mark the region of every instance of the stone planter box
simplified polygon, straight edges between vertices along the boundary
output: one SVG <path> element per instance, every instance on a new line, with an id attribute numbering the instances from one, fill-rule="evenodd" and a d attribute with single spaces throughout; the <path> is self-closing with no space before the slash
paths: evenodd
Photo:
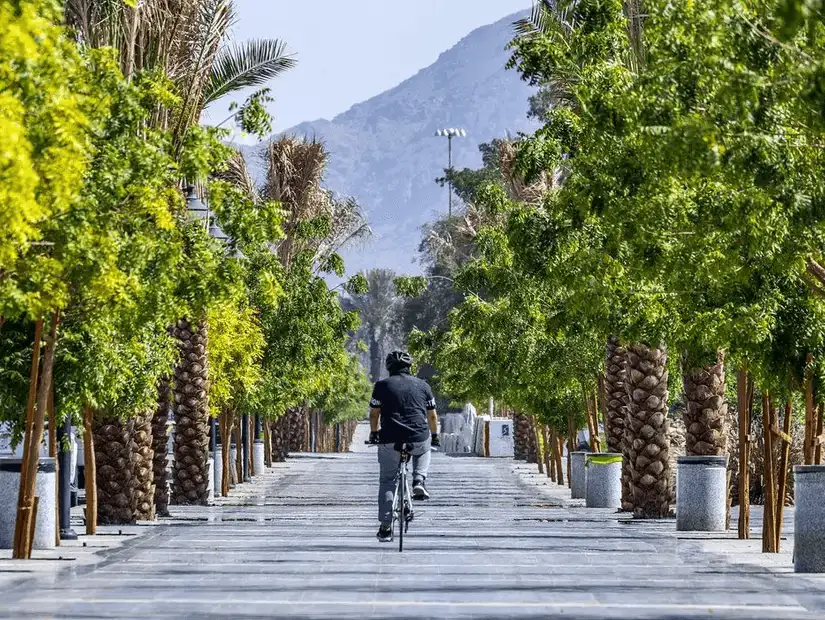
<path id="1" fill-rule="evenodd" d="M 35 486 L 35 494 L 39 499 L 34 532 L 33 549 L 51 549 L 56 547 L 56 471 L 54 458 L 40 457 Z M 0 463 L 0 548 L 11 549 L 13 545 L 20 480 L 22 459 L 18 458 L 1 458 Z"/>
<path id="2" fill-rule="evenodd" d="M 727 472 L 727 456 L 683 456 L 677 458 L 676 516 L 678 531 L 692 531 L 715 532 L 726 530 Z"/>
<path id="3" fill-rule="evenodd" d="M 585 465 L 586 456 L 590 453 L 582 451 L 571 452 L 571 495 L 573 499 L 586 499 L 587 469 Z"/>
<path id="4" fill-rule="evenodd" d="M 612 508 L 617 509 L 621 507 L 621 483 L 622 455 L 617 453 L 592 453 L 585 456 L 586 479 L 586 508 Z"/>
<path id="5" fill-rule="evenodd" d="M 794 469 L 795 498 L 794 521 L 794 571 L 800 573 L 825 573 L 825 465 L 796 465 Z"/>
<path id="6" fill-rule="evenodd" d="M 263 440 L 257 439 L 253 442 L 253 459 L 255 475 L 259 475 L 263 474 L 266 468 L 265 463 L 264 444 Z"/>

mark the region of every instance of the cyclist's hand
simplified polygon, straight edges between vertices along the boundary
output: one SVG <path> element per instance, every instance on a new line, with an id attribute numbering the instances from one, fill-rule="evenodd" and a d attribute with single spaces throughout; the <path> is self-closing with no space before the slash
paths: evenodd
<path id="1" fill-rule="evenodd" d="M 380 440 L 380 433 L 377 431 L 375 431 L 370 433 L 369 442 L 371 444 L 378 444 Z"/>
<path id="2" fill-rule="evenodd" d="M 431 437 L 431 445 L 435 447 L 439 447 L 440 445 L 440 438 L 438 434 L 437 433 L 433 433 Z"/>

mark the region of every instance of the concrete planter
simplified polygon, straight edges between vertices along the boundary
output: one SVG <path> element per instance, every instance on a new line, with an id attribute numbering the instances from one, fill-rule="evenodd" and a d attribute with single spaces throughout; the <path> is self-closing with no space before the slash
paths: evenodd
<path id="1" fill-rule="evenodd" d="M 726 530 L 726 516 L 727 456 L 683 456 L 677 458 L 676 516 L 678 531 L 692 531 L 715 532 Z"/>
<path id="2" fill-rule="evenodd" d="M 571 495 L 573 499 L 586 499 L 587 486 L 587 469 L 585 465 L 586 456 L 590 453 L 582 451 L 571 452 Z"/>
<path id="3" fill-rule="evenodd" d="M 215 496 L 221 496 L 221 491 L 223 472 L 223 459 L 222 446 L 221 444 L 217 444 L 213 453 L 214 471 L 214 483 L 213 487 Z"/>
<path id="4" fill-rule="evenodd" d="M 617 509 L 621 507 L 621 483 L 622 455 L 617 453 L 601 453 L 597 454 L 587 454 L 585 458 L 586 478 L 586 508 L 613 508 Z"/>
<path id="5" fill-rule="evenodd" d="M 35 495 L 39 498 L 34 532 L 33 549 L 51 549 L 56 547 L 56 503 L 55 458 L 40 457 L 35 486 Z M 0 548 L 9 549 L 13 547 L 18 497 L 20 484 L 22 458 L 2 458 L 0 462 Z"/>
<path id="6" fill-rule="evenodd" d="M 255 475 L 260 475 L 264 473 L 266 467 L 265 465 L 264 444 L 263 440 L 255 439 L 253 445 L 253 462 Z"/>
<path id="7" fill-rule="evenodd" d="M 794 571 L 800 573 L 825 573 L 825 500 L 825 465 L 798 465 L 794 467 L 795 495 L 794 522 Z"/>

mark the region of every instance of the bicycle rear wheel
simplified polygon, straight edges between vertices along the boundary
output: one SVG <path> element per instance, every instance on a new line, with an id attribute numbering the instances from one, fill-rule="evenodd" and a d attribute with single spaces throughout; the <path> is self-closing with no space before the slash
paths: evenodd
<path id="1" fill-rule="evenodd" d="M 405 502 L 407 501 L 406 494 L 406 463 L 402 462 L 401 472 L 398 483 L 398 487 L 396 491 L 396 495 L 399 499 L 398 506 L 397 520 L 399 527 L 399 552 L 403 552 L 403 542 L 404 532 L 406 528 L 406 506 Z"/>

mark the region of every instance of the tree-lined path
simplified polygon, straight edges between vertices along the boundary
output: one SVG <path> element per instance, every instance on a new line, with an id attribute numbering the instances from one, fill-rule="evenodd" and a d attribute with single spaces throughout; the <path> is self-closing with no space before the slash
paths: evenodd
<path id="1" fill-rule="evenodd" d="M 379 545 L 375 539 L 375 454 L 368 448 L 358 454 L 297 456 L 259 477 L 246 493 L 239 493 L 215 507 L 173 507 L 173 519 L 154 527 L 91 569 L 67 569 L 53 578 L 26 581 L 4 592 L 0 618 L 241 618 L 264 617 L 295 618 L 545 618 L 555 613 L 567 618 L 812 618 L 825 611 L 825 579 L 793 576 L 788 552 L 769 557 L 759 553 L 759 541 L 737 541 L 732 536 L 676 535 L 673 521 L 634 522 L 612 511 L 590 510 L 568 500 L 567 489 L 536 485 L 526 466 L 507 459 L 453 458 L 435 454 L 430 484 L 433 500 L 419 508 L 402 555 L 395 545 Z"/>

